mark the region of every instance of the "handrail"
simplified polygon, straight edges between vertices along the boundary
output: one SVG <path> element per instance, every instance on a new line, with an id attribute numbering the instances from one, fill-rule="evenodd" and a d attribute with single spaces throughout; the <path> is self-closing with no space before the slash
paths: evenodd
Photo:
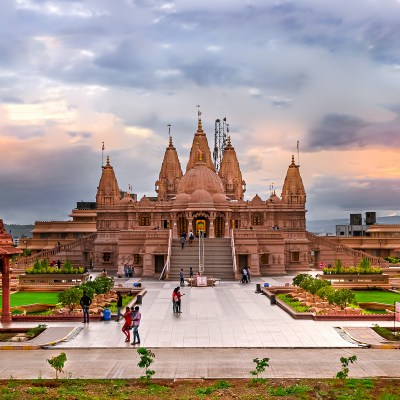
<path id="1" fill-rule="evenodd" d="M 159 279 L 160 280 L 164 280 L 166 272 L 168 272 L 170 268 L 171 249 L 172 245 L 172 229 L 170 229 L 169 234 L 168 247 L 167 254 L 167 258 L 160 276 Z"/>
<path id="2" fill-rule="evenodd" d="M 235 230 L 231 229 L 231 248 L 232 252 L 233 270 L 234 274 L 238 273 L 237 272 L 236 251 L 235 253 L 234 233 L 234 231 Z"/>
<path id="3" fill-rule="evenodd" d="M 198 271 L 201 273 L 205 272 L 204 271 L 204 231 L 199 231 L 199 252 L 198 267 Z"/>
<path id="4" fill-rule="evenodd" d="M 63 251 L 69 250 L 73 248 L 77 245 L 87 241 L 96 237 L 97 231 L 86 236 L 79 238 L 72 242 L 62 245 L 56 245 L 53 249 L 43 250 L 39 252 L 32 256 L 18 259 L 17 264 L 22 264 L 29 265 L 38 259 L 48 259 L 53 256 Z"/>
<path id="5" fill-rule="evenodd" d="M 361 250 L 356 250 L 348 246 L 341 243 L 338 243 L 324 236 L 318 236 L 310 232 L 306 231 L 308 239 L 312 241 L 313 240 L 319 244 L 325 245 L 336 251 L 343 252 L 347 253 L 355 258 L 365 258 L 375 265 L 380 265 L 382 266 L 387 264 L 387 261 L 380 257 L 372 256 L 372 255 Z"/>

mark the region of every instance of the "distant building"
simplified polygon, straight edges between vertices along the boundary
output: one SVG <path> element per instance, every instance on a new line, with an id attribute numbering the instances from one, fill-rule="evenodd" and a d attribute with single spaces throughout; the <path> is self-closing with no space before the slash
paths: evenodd
<path id="1" fill-rule="evenodd" d="M 346 225 L 336 225 L 336 239 L 341 243 L 355 250 L 360 250 L 377 257 L 400 257 L 400 225 L 390 225 L 376 224 L 376 212 L 366 212 L 365 224 L 352 224 L 352 222 L 361 222 L 361 214 L 350 214 L 350 224 Z"/>

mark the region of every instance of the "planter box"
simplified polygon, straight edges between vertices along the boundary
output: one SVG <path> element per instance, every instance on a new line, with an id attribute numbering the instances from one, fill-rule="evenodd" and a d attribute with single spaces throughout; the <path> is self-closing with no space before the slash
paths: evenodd
<path id="1" fill-rule="evenodd" d="M 83 274 L 23 274 L 19 275 L 19 291 L 58 291 L 70 288 L 85 282 L 88 280 L 89 274 L 85 273 Z"/>

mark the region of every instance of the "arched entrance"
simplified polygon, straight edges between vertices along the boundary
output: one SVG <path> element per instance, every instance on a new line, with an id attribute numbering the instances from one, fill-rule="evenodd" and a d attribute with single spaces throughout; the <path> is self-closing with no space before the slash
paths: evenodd
<path id="1" fill-rule="evenodd" d="M 195 218 L 194 217 L 193 224 L 195 237 L 199 237 L 201 231 L 205 232 L 204 233 L 204 237 L 206 237 L 208 236 L 209 226 L 209 222 L 207 217 L 203 216 L 199 216 Z"/>

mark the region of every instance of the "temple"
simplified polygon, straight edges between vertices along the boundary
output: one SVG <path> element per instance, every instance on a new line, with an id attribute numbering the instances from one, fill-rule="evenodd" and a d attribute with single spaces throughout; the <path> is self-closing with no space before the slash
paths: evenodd
<path id="1" fill-rule="evenodd" d="M 169 235 L 171 230 L 172 244 L 184 233 L 193 232 L 197 238 L 202 232 L 206 248 L 216 247 L 223 251 L 224 247 L 234 248 L 234 262 L 230 255 L 229 274 L 236 268 L 250 267 L 253 275 L 268 274 L 280 274 L 290 271 L 309 269 L 309 242 L 306 237 L 305 207 L 306 195 L 299 169 L 293 157 L 287 171 L 281 197 L 274 193 L 264 201 L 257 195 L 250 201 L 243 200 L 246 188 L 235 149 L 229 136 L 219 170 L 215 171 L 208 142 L 199 116 L 197 131 L 195 131 L 185 174 L 183 174 L 177 151 L 170 136 L 155 186 L 157 197 L 151 198 L 144 196 L 136 202 L 128 192 L 121 198 L 116 175 L 108 157 L 102 173 L 96 196 L 97 210 L 97 235 L 94 241 L 93 261 L 96 269 L 116 271 L 126 263 L 133 263 L 137 273 L 147 276 L 158 275 L 165 264 L 170 245 Z M 205 262 L 205 273 L 210 262 Z M 171 258 L 171 269 L 174 264 L 174 257 Z"/>

